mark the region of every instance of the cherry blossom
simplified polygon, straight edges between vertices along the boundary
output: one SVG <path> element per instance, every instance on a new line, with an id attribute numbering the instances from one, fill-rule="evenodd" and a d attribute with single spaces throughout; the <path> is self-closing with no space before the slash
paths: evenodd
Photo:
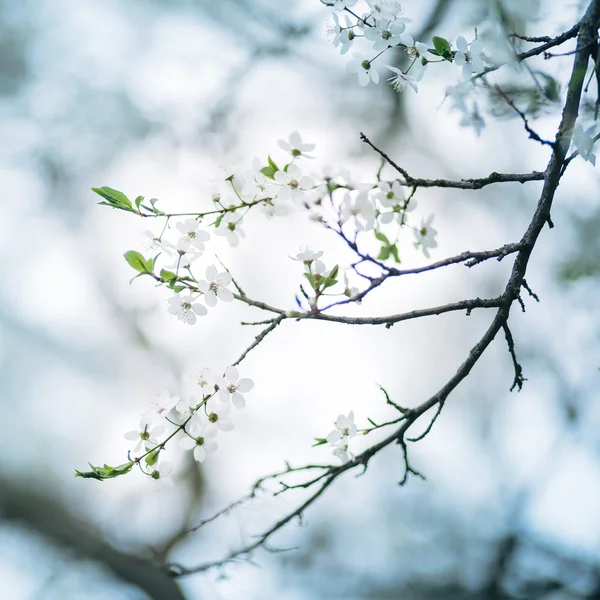
<path id="1" fill-rule="evenodd" d="M 464 80 L 470 78 L 472 74 L 481 73 L 485 68 L 483 60 L 483 48 L 480 41 L 476 39 L 469 44 L 463 36 L 457 37 L 456 44 L 458 50 L 455 55 L 454 60 L 455 64 L 462 67 L 463 76 Z"/>
<path id="2" fill-rule="evenodd" d="M 348 191 L 345 196 L 341 206 L 340 217 L 342 222 L 345 223 L 351 219 L 353 219 L 358 230 L 370 230 L 374 228 L 375 210 L 372 203 L 369 199 L 366 191 L 361 191 L 354 197 Z"/>
<path id="3" fill-rule="evenodd" d="M 168 304 L 168 312 L 173 315 L 186 324 L 193 325 L 196 321 L 196 316 L 203 316 L 207 314 L 207 309 L 201 304 L 189 293 L 176 294 L 167 300 Z"/>
<path id="4" fill-rule="evenodd" d="M 405 73 L 400 69 L 386 64 L 386 68 L 390 70 L 396 74 L 388 79 L 394 90 L 398 92 L 401 92 L 405 90 L 408 85 L 417 93 L 418 93 L 417 79 L 412 75 L 408 73 L 409 72 Z"/>
<path id="5" fill-rule="evenodd" d="M 394 0 L 367 0 L 371 15 L 376 19 L 381 20 L 397 20 L 404 23 L 412 21 L 406 18 L 400 18 L 399 16 L 402 12 L 402 8 L 400 3 Z"/>
<path id="6" fill-rule="evenodd" d="M 139 451 L 143 446 L 146 450 L 150 446 L 156 446 L 158 443 L 157 437 L 164 431 L 164 427 L 161 425 L 155 425 L 149 429 L 149 423 L 141 420 L 139 429 L 129 431 L 124 434 L 125 439 L 132 442 L 136 441 L 137 442 L 132 449 L 134 453 Z"/>
<path id="7" fill-rule="evenodd" d="M 356 4 L 358 0 L 333 0 L 332 4 L 325 2 L 328 4 L 336 11 L 341 11 L 347 8 L 351 8 Z"/>
<path id="8" fill-rule="evenodd" d="M 275 180 L 280 186 L 277 193 L 278 197 L 284 200 L 290 199 L 298 205 L 302 205 L 306 191 L 310 190 L 314 185 L 314 181 L 312 177 L 303 175 L 299 167 L 294 164 L 289 164 L 287 171 L 277 171 L 274 176 Z"/>
<path id="9" fill-rule="evenodd" d="M 352 24 L 347 16 L 345 16 L 345 22 L 343 26 L 335 12 L 332 16 L 334 22 L 333 26 L 329 28 L 328 33 L 334 36 L 332 42 L 335 47 L 341 46 L 340 50 L 340 54 L 343 55 L 347 53 L 356 37 L 356 35 L 352 28 Z"/>
<path id="10" fill-rule="evenodd" d="M 200 387 L 201 393 L 203 397 L 211 395 L 215 390 L 214 386 L 216 378 L 211 369 L 207 368 L 201 368 L 203 369 L 196 368 L 192 373 L 187 375 L 186 379 L 194 385 Z"/>
<path id="11" fill-rule="evenodd" d="M 234 298 L 233 294 L 227 287 L 232 281 L 231 275 L 227 272 L 219 273 L 213 264 L 206 269 L 206 280 L 198 280 L 197 285 L 198 289 L 204 293 L 204 297 L 206 304 L 210 307 L 214 307 L 218 299 L 224 302 L 231 302 Z"/>
<path id="12" fill-rule="evenodd" d="M 241 217 L 239 217 L 233 212 L 229 212 L 224 216 L 219 225 L 215 230 L 216 235 L 227 237 L 226 238 L 231 247 L 236 247 L 239 243 L 239 242 L 245 235 L 240 225 Z"/>
<path id="13" fill-rule="evenodd" d="M 162 461 L 162 462 L 158 464 L 154 470 L 150 472 L 150 478 L 159 484 L 159 489 L 162 491 L 172 488 L 174 484 L 170 476 L 172 471 L 172 466 L 170 462 L 166 461 Z"/>
<path id="14" fill-rule="evenodd" d="M 347 68 L 348 71 L 358 76 L 358 84 L 364 87 L 368 85 L 371 80 L 375 84 L 379 83 L 380 77 L 378 69 L 373 60 L 366 59 L 356 52 L 353 56 L 353 60 L 348 63 Z"/>
<path id="15" fill-rule="evenodd" d="M 412 202 L 410 206 L 406 205 L 404 190 L 399 181 L 390 182 L 381 181 L 372 193 L 373 199 L 380 203 L 385 208 L 392 209 L 392 212 L 381 213 L 379 217 L 379 221 L 384 224 L 391 223 L 396 215 L 401 222 L 402 216 L 402 211 L 406 206 L 406 211 L 414 210 L 415 206 Z"/>
<path id="16" fill-rule="evenodd" d="M 193 450 L 193 455 L 195 460 L 200 463 L 204 462 L 208 453 L 212 453 L 218 449 L 218 445 L 213 438 L 217 435 L 217 430 L 203 427 L 199 435 L 192 436 L 187 436 L 180 441 L 180 447 L 185 450 Z"/>
<path id="17" fill-rule="evenodd" d="M 209 240 L 210 236 L 208 232 L 198 229 L 199 224 L 197 220 L 193 218 L 189 218 L 184 221 L 176 224 L 176 228 L 183 234 L 183 239 L 191 244 L 201 252 L 205 251 L 205 242 Z"/>
<path id="18" fill-rule="evenodd" d="M 228 403 L 230 399 L 235 407 L 240 409 L 245 407 L 245 399 L 243 394 L 252 390 L 254 386 L 254 382 L 248 378 L 239 379 L 239 373 L 237 368 L 233 366 L 228 366 L 225 372 L 225 375 L 218 384 L 220 389 L 219 394 L 219 400 L 224 403 Z"/>
<path id="19" fill-rule="evenodd" d="M 150 401 L 147 405 L 148 410 L 142 415 L 142 424 L 152 424 L 157 420 L 166 417 L 171 409 L 173 409 L 179 401 L 179 396 L 171 396 L 170 391 L 164 390 L 152 397 Z"/>
<path id="20" fill-rule="evenodd" d="M 305 152 L 310 152 L 315 149 L 315 144 L 309 144 L 303 143 L 300 135 L 297 131 L 293 131 L 290 135 L 288 140 L 278 140 L 278 145 L 284 150 L 290 153 L 293 158 L 296 158 L 302 156 L 306 158 L 313 158 L 305 154 Z"/>
<path id="21" fill-rule="evenodd" d="M 433 214 L 421 221 L 421 227 L 415 230 L 414 232 L 416 239 L 414 246 L 418 248 L 420 247 L 425 257 L 430 258 L 429 249 L 436 248 L 438 244 L 435 238 L 437 231 L 431 226 L 434 216 Z"/>
<path id="22" fill-rule="evenodd" d="M 595 141 L 593 138 L 595 133 L 596 128 L 595 124 L 584 131 L 582 124 L 577 124 L 573 131 L 573 144 L 583 159 L 595 166 L 596 162 L 596 156 L 592 151 Z"/>
<path id="23" fill-rule="evenodd" d="M 216 434 L 219 430 L 226 431 L 230 431 L 234 429 L 234 424 L 228 417 L 231 407 L 231 403 L 217 402 L 213 400 L 209 400 L 206 405 L 206 410 L 208 423 L 203 430 L 203 422 L 200 413 L 196 412 L 192 417 L 190 424 L 193 431 L 202 430 L 208 435 L 212 435 L 213 430 Z"/>
<path id="24" fill-rule="evenodd" d="M 406 28 L 405 24 L 400 21 L 388 21 L 378 20 L 374 26 L 364 28 L 364 38 L 373 43 L 373 48 L 376 52 L 385 50 L 389 47 L 398 45 L 401 41 L 400 37 Z"/>
<path id="25" fill-rule="evenodd" d="M 335 422 L 335 429 L 327 435 L 326 439 L 329 444 L 340 446 L 347 444 L 348 440 L 355 436 L 357 432 L 357 428 L 354 422 L 354 414 L 351 410 L 347 416 L 339 415 Z"/>

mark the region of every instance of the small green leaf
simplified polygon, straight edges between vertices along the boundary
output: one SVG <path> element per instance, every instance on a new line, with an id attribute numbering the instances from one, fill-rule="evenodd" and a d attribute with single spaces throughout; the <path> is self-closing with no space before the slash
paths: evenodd
<path id="1" fill-rule="evenodd" d="M 320 287 L 314 276 L 310 273 L 305 272 L 304 275 L 306 277 L 310 284 L 313 289 L 316 290 Z"/>
<path id="2" fill-rule="evenodd" d="M 157 449 L 146 456 L 145 461 L 148 466 L 152 466 L 157 463 L 159 457 L 160 451 L 161 450 Z"/>
<path id="3" fill-rule="evenodd" d="M 326 444 L 327 442 L 327 440 L 323 438 L 315 438 L 313 439 L 317 442 L 311 446 L 314 447 Z"/>
<path id="4" fill-rule="evenodd" d="M 387 245 L 390 245 L 390 242 L 386 235 L 380 231 L 374 230 L 374 234 L 377 240 L 381 241 L 382 242 Z"/>
<path id="5" fill-rule="evenodd" d="M 268 163 L 271 168 L 276 172 L 280 170 L 276 163 L 274 162 L 270 156 L 268 156 Z"/>
<path id="6" fill-rule="evenodd" d="M 134 464 L 134 460 L 116 467 L 112 467 L 106 464 L 102 467 L 97 467 L 90 464 L 92 471 L 87 472 L 75 471 L 75 477 L 92 478 L 100 481 L 106 479 L 114 478 L 130 472 Z"/>
<path id="7" fill-rule="evenodd" d="M 177 278 L 176 274 L 165 269 L 160 270 L 160 276 L 163 280 L 168 281 L 175 279 Z"/>
<path id="8" fill-rule="evenodd" d="M 152 273 L 153 265 L 155 258 L 148 261 L 138 252 L 134 251 L 129 251 L 124 254 L 124 258 L 125 258 L 129 265 L 137 271 L 143 274 Z"/>
<path id="9" fill-rule="evenodd" d="M 225 215 L 225 213 L 221 213 L 217 218 L 214 223 L 215 228 L 216 227 L 219 227 Z"/>
<path id="10" fill-rule="evenodd" d="M 132 212 L 137 212 L 133 207 L 131 202 L 124 193 L 104 185 L 102 188 L 92 188 L 92 190 L 107 201 L 99 204 L 104 204 L 116 208 Z"/>
<path id="11" fill-rule="evenodd" d="M 142 196 L 138 196 L 135 200 L 135 204 L 139 212 L 139 210 L 140 206 L 144 199 L 144 197 Z"/>
<path id="12" fill-rule="evenodd" d="M 377 260 L 383 261 L 387 260 L 390 256 L 391 252 L 391 247 L 389 246 L 382 246 L 380 250 L 378 257 L 377 255 Z"/>
<path id="13" fill-rule="evenodd" d="M 274 179 L 274 175 L 277 171 L 271 167 L 269 166 L 268 166 L 261 169 L 260 172 L 267 177 L 271 179 Z"/>
<path id="14" fill-rule="evenodd" d="M 446 60 L 451 61 L 453 57 L 450 43 L 444 38 L 438 36 L 434 36 L 432 40 L 435 48 L 435 53 Z"/>
<path id="15" fill-rule="evenodd" d="M 390 249 L 391 253 L 393 256 L 396 263 L 401 263 L 401 260 L 398 253 L 398 249 L 395 243 L 394 245 L 390 246 Z"/>

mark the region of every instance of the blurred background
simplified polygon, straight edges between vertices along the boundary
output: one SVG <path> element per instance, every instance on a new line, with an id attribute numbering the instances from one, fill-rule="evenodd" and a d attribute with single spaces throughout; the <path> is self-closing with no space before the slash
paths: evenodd
<path id="1" fill-rule="evenodd" d="M 479 137 L 443 94 L 460 76 L 450 64 L 429 72 L 416 93 L 395 94 L 387 85 L 359 87 L 325 33 L 330 11 L 317 0 L 207 0 L 0 1 L 0 278 L 0 598 L 9 600 L 132 599 L 393 599 L 600 598 L 600 236 L 597 173 L 589 163 L 574 161 L 559 189 L 553 213 L 555 229 L 543 231 L 526 279 L 542 301 L 524 298 L 527 312 L 511 314 L 512 333 L 527 380 L 521 393 L 508 392 L 514 374 L 504 340 L 500 335 L 468 378 L 451 397 L 431 434 L 409 448 L 412 464 L 428 477 L 400 487 L 404 466 L 399 448 L 391 446 L 375 458 L 362 478 L 346 474 L 304 515 L 273 539 L 274 546 L 295 549 L 277 555 L 258 550 L 251 560 L 173 582 L 156 565 L 165 558 L 189 566 L 222 556 L 259 533 L 301 501 L 302 494 L 264 495 L 225 518 L 189 536 L 180 533 L 244 494 L 259 476 L 292 465 L 333 460 L 327 447 L 311 448 L 313 437 L 325 437 L 338 414 L 354 410 L 360 427 L 392 417 L 376 384 L 384 385 L 396 403 L 419 405 L 449 378 L 487 327 L 491 314 L 451 314 L 380 329 L 354 328 L 328 323 L 285 323 L 242 363 L 241 374 L 256 381 L 245 410 L 234 413 L 236 431 L 220 437 L 220 450 L 202 466 L 173 451 L 175 491 L 156 494 L 138 472 L 107 482 L 73 478 L 74 470 L 93 464 L 125 462 L 125 433 L 138 425 L 141 406 L 163 388 L 179 394 L 183 374 L 199 366 L 221 370 L 236 359 L 257 333 L 238 322 L 265 318 L 257 309 L 222 304 L 191 328 L 167 316 L 165 291 L 142 279 L 129 284 L 132 273 L 122 253 L 144 248 L 143 230 L 159 226 L 98 205 L 90 187 L 109 185 L 131 196 L 158 197 L 164 208 L 202 211 L 210 205 L 211 180 L 220 161 L 282 156 L 276 142 L 294 130 L 318 146 L 307 169 L 348 168 L 356 180 L 373 181 L 380 162 L 359 140 L 361 130 L 415 176 L 462 178 L 546 168 L 548 151 L 531 141 L 501 103 L 481 97 L 476 108 L 487 124 Z M 293 311 L 302 268 L 288 259 L 305 245 L 324 250 L 328 266 L 352 260 L 342 245 L 300 213 L 274 220 L 249 215 L 244 243 L 233 250 L 220 238 L 210 244 L 250 296 Z M 432 259 L 517 241 L 530 221 L 542 184 L 491 186 L 480 192 L 425 190 L 419 191 L 417 216 L 435 213 L 440 245 Z M 413 37 L 428 42 L 434 34 L 472 39 L 476 26 L 490 53 L 502 53 L 501 32 L 554 36 L 578 21 L 586 2 L 487 0 L 406 0 Z M 511 260 L 468 268 L 461 266 L 394 282 L 349 311 L 374 316 L 503 291 Z M 571 57 L 531 61 L 534 74 L 509 68 L 500 78 L 535 116 L 534 125 L 544 137 L 554 137 Z M 424 263 L 407 238 L 402 256 L 405 267 Z M 564 83 L 557 95 L 539 89 L 539 80 Z M 357 451 L 378 439 L 376 433 L 356 441 Z"/>

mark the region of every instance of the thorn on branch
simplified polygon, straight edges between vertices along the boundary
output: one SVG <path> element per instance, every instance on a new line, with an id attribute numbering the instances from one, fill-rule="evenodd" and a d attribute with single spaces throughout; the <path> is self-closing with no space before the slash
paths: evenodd
<path id="1" fill-rule="evenodd" d="M 515 349 L 513 337 L 507 322 L 505 321 L 502 326 L 504 331 L 507 344 L 515 372 L 513 383 L 510 389 L 511 393 L 516 387 L 520 392 L 526 379 L 523 375 L 523 370 L 517 359 Z"/>

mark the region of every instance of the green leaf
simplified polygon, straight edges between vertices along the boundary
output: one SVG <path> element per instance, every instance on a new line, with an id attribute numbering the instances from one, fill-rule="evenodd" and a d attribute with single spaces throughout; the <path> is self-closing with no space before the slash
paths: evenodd
<path id="1" fill-rule="evenodd" d="M 398 253 L 398 249 L 395 243 L 394 245 L 390 246 L 390 249 L 391 253 L 393 256 L 396 263 L 401 263 L 401 260 Z"/>
<path id="2" fill-rule="evenodd" d="M 305 272 L 304 275 L 306 277 L 310 284 L 313 289 L 316 290 L 320 287 L 314 276 L 310 273 Z"/>
<path id="3" fill-rule="evenodd" d="M 386 235 L 379 231 L 375 230 L 374 231 L 374 232 L 376 239 L 382 242 L 387 245 L 390 245 L 390 242 Z"/>
<path id="4" fill-rule="evenodd" d="M 150 274 L 153 270 L 154 262 L 157 258 L 146 260 L 139 252 L 133 251 L 129 251 L 124 254 L 124 258 L 125 258 L 129 265 L 137 271 L 143 274 Z"/>
<path id="5" fill-rule="evenodd" d="M 160 449 L 157 449 L 146 456 L 145 461 L 148 466 L 152 466 L 157 463 L 159 457 L 160 451 Z"/>
<path id="6" fill-rule="evenodd" d="M 274 179 L 274 175 L 276 171 L 269 166 L 270 167 L 265 167 L 260 170 L 261 173 L 267 177 L 271 179 Z"/>
<path id="7" fill-rule="evenodd" d="M 280 170 L 276 163 L 274 162 L 270 156 L 268 156 L 268 163 L 271 168 L 276 172 Z"/>
<path id="8" fill-rule="evenodd" d="M 75 477 L 90 478 L 102 481 L 103 480 L 117 477 L 126 474 L 131 471 L 134 464 L 134 460 L 116 467 L 112 467 L 106 464 L 102 467 L 97 467 L 89 463 L 92 471 L 87 472 L 75 471 Z"/>
<path id="9" fill-rule="evenodd" d="M 163 280 L 168 281 L 176 279 L 176 274 L 167 270 L 163 269 L 160 272 L 160 276 Z"/>
<path id="10" fill-rule="evenodd" d="M 99 203 L 130 212 L 138 212 L 133 207 L 131 202 L 124 193 L 104 185 L 102 188 L 92 188 L 92 190 L 107 201 Z"/>
<path id="11" fill-rule="evenodd" d="M 453 57 L 451 49 L 451 44 L 444 38 L 435 35 L 432 39 L 434 46 L 436 52 L 435 53 L 446 60 L 451 61 Z"/>
<path id="12" fill-rule="evenodd" d="M 219 227 L 225 215 L 225 213 L 221 213 L 217 218 L 214 223 L 215 228 L 216 227 Z"/>
<path id="13" fill-rule="evenodd" d="M 391 247 L 389 246 L 382 246 L 380 250 L 378 257 L 377 255 L 377 260 L 383 261 L 387 260 L 390 256 L 391 252 Z"/>
<path id="14" fill-rule="evenodd" d="M 144 197 L 142 196 L 138 196 L 135 200 L 135 204 L 139 212 L 139 210 L 140 206 L 144 199 Z"/>
<path id="15" fill-rule="evenodd" d="M 323 438 L 315 438 L 313 439 L 317 442 L 311 446 L 314 447 L 326 444 L 327 442 L 327 440 Z"/>

